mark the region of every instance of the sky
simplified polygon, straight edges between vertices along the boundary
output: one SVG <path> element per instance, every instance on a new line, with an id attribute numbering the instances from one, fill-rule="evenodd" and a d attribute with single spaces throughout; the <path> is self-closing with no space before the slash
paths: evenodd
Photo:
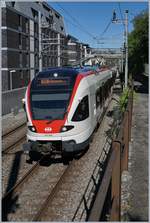
<path id="1" fill-rule="evenodd" d="M 111 22 L 113 11 L 115 9 L 117 18 L 121 20 L 125 18 L 125 10 L 128 10 L 128 20 L 129 18 L 128 29 L 130 33 L 133 28 L 132 19 L 143 10 L 148 9 L 148 2 L 144 1 L 138 2 L 133 1 L 129 2 L 122 1 L 118 2 L 52 2 L 48 1 L 49 5 L 51 6 L 63 16 L 64 20 L 65 27 L 66 33 L 72 35 L 77 38 L 80 42 L 87 43 L 92 47 L 97 48 L 118 48 L 122 47 L 123 43 L 123 39 L 124 27 L 123 23 L 115 24 Z"/>

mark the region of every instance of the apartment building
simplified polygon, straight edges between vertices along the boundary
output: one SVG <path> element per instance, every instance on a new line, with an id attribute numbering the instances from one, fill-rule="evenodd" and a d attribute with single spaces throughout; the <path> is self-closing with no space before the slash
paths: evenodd
<path id="1" fill-rule="evenodd" d="M 80 61 L 81 61 L 89 55 L 91 54 L 91 49 L 88 44 L 86 44 L 79 42 L 79 40 L 73 36 L 69 35 L 67 36 L 68 42 L 67 40 L 68 56 L 68 64 L 71 65 L 75 64 L 76 63 L 80 63 Z"/>
<path id="2" fill-rule="evenodd" d="M 19 110 L 21 107 L 21 100 L 24 96 L 26 87 L 31 79 L 36 75 L 38 71 L 48 67 L 71 65 L 86 56 L 88 47 L 75 38 L 69 35 L 67 37 L 65 30 L 63 18 L 58 12 L 45 2 L 29 2 L 11 1 L 13 2 L 2 1 L 2 25 L 1 29 L 2 43 L 2 114 L 6 114 L 11 112 L 12 108 Z"/>
<path id="3" fill-rule="evenodd" d="M 63 19 L 61 15 L 47 4 L 46 2 L 21 2 L 7 2 L 3 3 L 2 12 L 2 91 L 8 91 L 14 89 L 21 88 L 27 85 L 30 79 L 32 79 L 39 70 L 39 63 L 41 58 L 41 63 L 43 68 L 49 66 L 60 66 L 66 63 L 66 58 L 63 51 L 65 47 L 66 41 L 66 37 Z M 41 46 L 39 43 L 40 40 Z"/>

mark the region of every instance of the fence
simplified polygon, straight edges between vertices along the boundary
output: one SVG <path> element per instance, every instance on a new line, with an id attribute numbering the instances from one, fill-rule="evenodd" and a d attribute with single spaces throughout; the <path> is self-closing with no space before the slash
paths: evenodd
<path id="1" fill-rule="evenodd" d="M 129 142 L 131 138 L 131 131 L 132 115 L 133 95 L 133 91 L 131 91 L 129 97 L 127 108 L 124 114 L 120 129 L 118 136 L 114 139 L 112 143 L 110 152 L 106 167 L 101 181 L 100 186 L 97 192 L 96 198 L 92 207 L 89 214 L 88 221 L 100 221 L 104 220 L 115 221 L 120 221 L 120 217 L 121 195 L 121 177 L 122 171 L 127 170 L 128 170 L 128 160 Z"/>
<path id="2" fill-rule="evenodd" d="M 16 110 L 18 112 L 22 107 L 22 100 L 25 96 L 26 87 L 18 89 L 11 90 L 13 91 L 2 92 L 2 115 L 5 115 L 12 112 L 12 110 Z"/>

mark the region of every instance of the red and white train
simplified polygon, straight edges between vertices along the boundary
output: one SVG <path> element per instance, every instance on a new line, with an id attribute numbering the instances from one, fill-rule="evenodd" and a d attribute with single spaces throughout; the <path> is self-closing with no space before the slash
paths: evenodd
<path id="1" fill-rule="evenodd" d="M 28 86 L 25 97 L 25 106 L 28 120 L 27 124 L 28 130 L 27 129 L 28 152 L 36 151 L 43 154 L 58 152 L 62 154 L 62 155 L 81 151 L 85 149 L 89 143 L 92 135 L 108 102 L 108 99 L 111 93 L 114 80 L 114 71 L 108 68 L 95 69 L 92 67 L 85 67 L 83 68 L 52 68 L 45 71 L 39 72 L 37 76 L 32 81 Z"/>

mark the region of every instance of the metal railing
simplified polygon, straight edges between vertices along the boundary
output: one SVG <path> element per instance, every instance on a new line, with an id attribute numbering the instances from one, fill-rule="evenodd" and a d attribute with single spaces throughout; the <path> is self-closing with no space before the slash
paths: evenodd
<path id="1" fill-rule="evenodd" d="M 87 186 L 85 190 L 84 194 L 81 199 L 78 207 L 71 221 L 120 221 L 121 205 L 121 175 L 123 170 L 128 170 L 128 158 L 129 142 L 131 138 L 132 109 L 133 99 L 133 93 L 132 89 L 129 95 L 128 104 L 123 116 L 120 116 L 120 120 L 115 120 L 109 136 L 107 136 L 101 155 L 98 160 L 95 166 L 94 170 Z"/>
<path id="2" fill-rule="evenodd" d="M 129 142 L 131 139 L 131 128 L 132 118 L 133 96 L 133 91 L 131 91 L 129 96 L 128 103 L 126 110 L 124 113 L 123 119 L 121 124 L 119 133 L 117 137 L 112 141 L 109 157 L 105 171 L 94 203 L 89 215 L 88 220 L 89 221 L 95 221 L 106 220 L 106 219 L 110 221 L 120 221 L 121 219 L 120 215 L 121 211 L 120 212 L 121 202 L 121 175 L 124 170 L 128 170 L 128 158 L 129 146 Z"/>

